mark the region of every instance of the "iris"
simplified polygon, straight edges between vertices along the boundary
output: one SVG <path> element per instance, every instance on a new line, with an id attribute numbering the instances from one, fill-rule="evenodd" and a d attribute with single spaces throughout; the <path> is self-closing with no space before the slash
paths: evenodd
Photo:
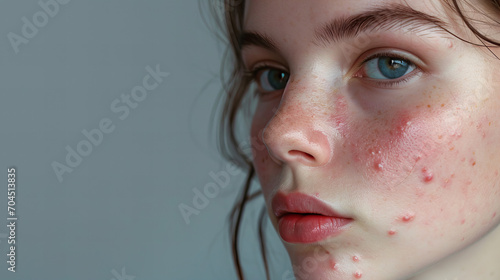
<path id="1" fill-rule="evenodd" d="M 366 62 L 365 70 L 367 77 L 374 79 L 396 79 L 404 76 L 414 70 L 415 66 L 411 62 L 404 59 L 393 57 L 383 56 L 381 57 L 373 58 Z"/>
<path id="2" fill-rule="evenodd" d="M 259 83 L 263 91 L 271 91 L 280 90 L 285 88 L 288 81 L 289 75 L 285 72 L 277 69 L 273 69 L 272 68 L 264 70 L 263 70 L 260 76 Z"/>

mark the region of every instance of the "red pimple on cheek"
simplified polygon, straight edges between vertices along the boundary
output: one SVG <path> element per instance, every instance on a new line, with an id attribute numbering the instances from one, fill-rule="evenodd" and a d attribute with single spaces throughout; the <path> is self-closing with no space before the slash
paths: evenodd
<path id="1" fill-rule="evenodd" d="M 384 167 L 384 166 L 381 160 L 379 159 L 377 160 L 375 160 L 374 165 L 375 170 L 379 171 L 383 171 Z"/>
<path id="2" fill-rule="evenodd" d="M 394 129 L 389 133 L 392 135 L 397 137 L 395 138 L 401 138 L 403 137 L 405 133 L 411 125 L 412 124 L 410 115 L 406 112 L 401 112 L 395 120 Z"/>
<path id="3" fill-rule="evenodd" d="M 356 272 L 355 271 L 354 276 L 357 280 L 358 279 L 362 278 L 362 272 L 358 272 L 360 271 Z"/>
<path id="4" fill-rule="evenodd" d="M 426 183 L 428 183 L 432 181 L 434 177 L 433 173 L 429 171 L 425 166 L 423 169 L 422 167 L 423 181 Z"/>
<path id="5" fill-rule="evenodd" d="M 359 262 L 359 257 L 357 256 L 353 256 L 352 258 L 354 262 Z"/>
<path id="6" fill-rule="evenodd" d="M 338 270 L 338 265 L 334 260 L 330 260 L 329 263 L 331 269 L 335 271 Z"/>
<path id="7" fill-rule="evenodd" d="M 400 218 L 400 220 L 406 223 L 407 222 L 409 222 L 413 220 L 415 216 L 415 214 L 413 213 L 408 213 L 406 214 Z"/>
<path id="8" fill-rule="evenodd" d="M 396 231 L 394 230 L 389 230 L 388 233 L 389 236 L 394 236 L 396 233 Z"/>

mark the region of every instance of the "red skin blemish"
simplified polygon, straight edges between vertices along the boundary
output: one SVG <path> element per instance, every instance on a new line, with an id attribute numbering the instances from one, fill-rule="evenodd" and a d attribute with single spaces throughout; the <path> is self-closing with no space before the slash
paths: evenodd
<path id="1" fill-rule="evenodd" d="M 411 125 L 411 118 L 408 113 L 402 113 L 396 119 L 394 124 L 396 128 L 389 132 L 389 134 L 395 136 L 395 138 L 399 139 L 403 138 L 408 129 Z"/>
<path id="2" fill-rule="evenodd" d="M 401 221 L 405 222 L 409 222 L 413 220 L 415 216 L 415 214 L 413 213 L 409 213 L 401 217 Z"/>
<path id="3" fill-rule="evenodd" d="M 465 224 L 466 220 L 464 218 L 461 222 L 462 225 Z"/>
<path id="4" fill-rule="evenodd" d="M 492 216 L 493 219 L 495 217 L 497 213 L 495 211 Z"/>
<path id="5" fill-rule="evenodd" d="M 388 233 L 389 236 L 394 236 L 396 233 L 396 231 L 394 230 L 389 230 Z"/>
<path id="6" fill-rule="evenodd" d="M 352 257 L 354 258 L 352 258 L 354 262 L 358 262 L 359 261 L 359 257 L 355 256 Z"/>
<path id="7" fill-rule="evenodd" d="M 335 271 L 338 269 L 338 265 L 334 260 L 330 260 L 329 265 L 330 263 L 330 268 Z"/>
<path id="8" fill-rule="evenodd" d="M 362 272 L 358 272 L 360 271 L 356 272 L 355 271 L 354 276 L 357 280 L 358 279 L 362 278 Z"/>
<path id="9" fill-rule="evenodd" d="M 317 191 L 315 194 L 316 197 L 319 197 L 319 193 Z"/>
<path id="10" fill-rule="evenodd" d="M 380 171 L 384 170 L 383 169 L 383 165 L 381 160 L 379 159 L 375 161 L 374 166 L 375 170 Z"/>
<path id="11" fill-rule="evenodd" d="M 429 171 L 425 166 L 423 169 L 422 167 L 423 181 L 426 183 L 428 183 L 432 181 L 434 177 L 433 173 Z"/>

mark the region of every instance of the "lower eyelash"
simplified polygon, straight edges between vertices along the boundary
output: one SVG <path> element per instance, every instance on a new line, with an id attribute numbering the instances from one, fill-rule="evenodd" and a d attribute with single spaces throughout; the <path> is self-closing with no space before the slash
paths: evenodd
<path id="1" fill-rule="evenodd" d="M 380 87 L 388 87 L 390 88 L 398 86 L 398 85 L 406 83 L 413 78 L 418 75 L 422 75 L 421 71 L 418 67 L 408 75 L 404 77 L 394 81 L 387 80 L 383 80 L 371 79 L 370 82 Z"/>

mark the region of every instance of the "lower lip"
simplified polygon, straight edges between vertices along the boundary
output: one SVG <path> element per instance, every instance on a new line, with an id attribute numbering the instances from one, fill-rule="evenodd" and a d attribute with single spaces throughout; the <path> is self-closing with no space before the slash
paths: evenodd
<path id="1" fill-rule="evenodd" d="M 313 243 L 321 241 L 327 238 L 341 233 L 345 225 L 349 224 L 353 219 L 338 218 L 314 214 L 286 214 L 279 219 L 278 225 L 281 238 L 285 241 L 291 243 Z"/>

